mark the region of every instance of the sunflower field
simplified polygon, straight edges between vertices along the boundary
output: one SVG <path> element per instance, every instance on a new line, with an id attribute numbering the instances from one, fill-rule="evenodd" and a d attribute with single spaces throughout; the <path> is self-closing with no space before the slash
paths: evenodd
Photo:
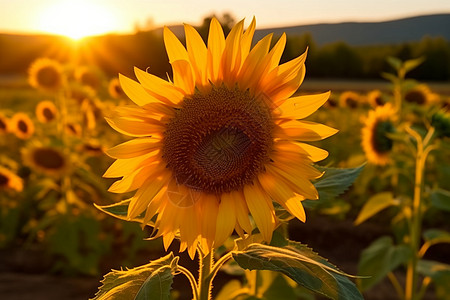
<path id="1" fill-rule="evenodd" d="M 285 34 L 255 40 L 256 20 L 244 29 L 244 21 L 226 25 L 211 17 L 203 29 L 184 24 L 185 39 L 180 39 L 166 26 L 160 38 L 154 38 L 153 59 L 157 67 L 130 62 L 125 69 L 107 70 L 100 65 L 48 55 L 34 58 L 24 75 L 0 79 L 0 292 L 8 299 L 193 299 L 197 300 L 292 299 L 450 299 L 450 110 L 450 89 L 448 84 L 429 84 L 413 79 L 414 71 L 427 63 L 426 55 L 404 60 L 388 55 L 383 57 L 386 67 L 376 84 L 323 80 L 309 81 L 306 66 L 310 49 L 299 49 L 292 58 L 284 55 L 285 48 L 293 53 L 293 44 Z"/>

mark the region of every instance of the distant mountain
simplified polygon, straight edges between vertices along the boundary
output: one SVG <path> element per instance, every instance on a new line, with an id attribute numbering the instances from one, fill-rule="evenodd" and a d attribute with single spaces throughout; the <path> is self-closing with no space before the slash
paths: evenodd
<path id="1" fill-rule="evenodd" d="M 258 30 L 254 33 L 257 41 L 266 35 L 273 32 L 276 35 L 281 35 L 284 31 L 288 36 L 297 35 L 302 35 L 306 33 L 310 33 L 317 44 L 321 45 L 334 42 L 341 41 L 345 42 L 350 45 L 358 46 L 365 45 L 390 44 L 397 44 L 405 42 L 418 41 L 426 36 L 435 37 L 442 37 L 450 41 L 450 14 L 441 14 L 420 16 L 382 22 L 350 22 L 331 24 L 317 24 L 278 28 L 270 28 Z"/>

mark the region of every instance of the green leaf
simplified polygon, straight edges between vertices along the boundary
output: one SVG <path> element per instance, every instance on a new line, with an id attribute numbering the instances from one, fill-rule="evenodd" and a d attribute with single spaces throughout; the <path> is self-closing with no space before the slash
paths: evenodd
<path id="1" fill-rule="evenodd" d="M 171 287 L 174 272 L 176 271 L 177 263 L 179 258 L 171 253 L 163 257 L 148 264 L 131 269 L 123 270 L 114 270 L 104 276 L 103 283 L 93 300 L 137 300 L 150 299 L 149 295 L 152 295 L 151 299 L 169 299 L 169 294 Z"/>
<path id="2" fill-rule="evenodd" d="M 444 243 L 450 243 L 450 233 L 446 231 L 438 229 L 430 229 L 426 231 L 425 231 L 423 235 L 426 242 L 433 243 L 431 244 Z"/>
<path id="3" fill-rule="evenodd" d="M 395 57 L 389 56 L 386 60 L 394 69 L 398 71 L 401 67 L 402 65 L 402 61 L 399 59 Z"/>
<path id="4" fill-rule="evenodd" d="M 338 196 L 345 192 L 353 183 L 361 172 L 365 165 L 365 164 L 355 168 L 349 168 L 345 169 L 339 168 L 331 168 L 316 166 L 316 168 L 320 170 L 325 172 L 321 179 L 314 183 L 314 185 L 318 191 L 319 195 L 319 199 L 322 201 L 329 201 L 333 200 Z"/>
<path id="5" fill-rule="evenodd" d="M 356 225 L 360 224 L 382 210 L 390 206 L 394 205 L 398 205 L 399 203 L 393 196 L 392 192 L 383 192 L 377 194 L 373 196 L 365 203 L 360 212 L 357 218 L 354 223 Z"/>
<path id="6" fill-rule="evenodd" d="M 280 272 L 286 275 L 292 279 L 298 284 L 332 299 L 363 299 L 357 288 L 346 276 L 351 276 L 344 273 L 338 269 L 305 245 L 295 242 L 289 241 L 288 245 L 284 247 L 275 247 L 259 244 L 251 244 L 243 251 L 238 251 L 233 253 L 233 258 L 242 268 L 252 270 L 268 270 Z"/>
<path id="7" fill-rule="evenodd" d="M 220 291 L 216 297 L 215 300 L 231 300 L 236 298 L 235 295 L 240 294 L 240 295 L 245 294 L 246 291 L 250 291 L 246 288 L 242 288 L 241 283 L 239 280 L 231 280 L 225 284 Z"/>
<path id="8" fill-rule="evenodd" d="M 402 264 L 408 261 L 411 255 L 411 252 L 408 246 L 404 245 L 393 245 L 392 237 L 382 237 L 375 241 L 367 248 L 362 252 L 358 267 L 359 273 L 360 275 L 369 276 L 371 278 L 363 279 L 359 282 L 362 290 L 366 290 L 374 285 L 384 278 L 387 274 L 395 269 Z"/>
<path id="9" fill-rule="evenodd" d="M 263 294 L 264 299 L 269 300 L 277 300 L 281 299 L 286 300 L 297 300 L 296 294 L 293 287 L 291 287 L 284 277 L 280 274 L 277 274 L 270 279 L 272 280 L 270 284 Z"/>
<path id="10" fill-rule="evenodd" d="M 382 72 L 381 75 L 384 78 L 392 82 L 393 83 L 397 83 L 395 82 L 399 81 L 398 77 L 392 74 L 386 72 Z"/>
<path id="11" fill-rule="evenodd" d="M 425 61 L 425 57 L 419 57 L 419 58 L 408 60 L 404 62 L 402 67 L 404 70 L 405 74 L 414 69 L 424 62 Z"/>
<path id="12" fill-rule="evenodd" d="M 419 273 L 425 276 L 432 278 L 433 284 L 435 288 L 436 295 L 436 299 L 449 299 L 450 291 L 450 285 L 448 284 L 450 281 L 450 265 L 434 261 L 424 260 L 419 260 L 417 269 Z"/>
<path id="13" fill-rule="evenodd" d="M 442 189 L 435 189 L 431 194 L 431 204 L 436 208 L 445 211 L 450 211 L 450 191 L 449 191 Z"/>

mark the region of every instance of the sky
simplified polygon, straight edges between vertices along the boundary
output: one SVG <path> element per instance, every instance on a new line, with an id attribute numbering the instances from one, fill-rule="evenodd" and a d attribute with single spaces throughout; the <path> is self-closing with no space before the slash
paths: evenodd
<path id="1" fill-rule="evenodd" d="M 379 0 L 375 1 L 347 0 L 226 0 L 219 1 L 205 0 L 0 0 L 0 32 L 17 33 L 26 33 L 47 32 L 77 36 L 101 34 L 106 32 L 125 33 L 132 33 L 138 23 L 141 28 L 149 24 L 156 27 L 160 26 L 187 23 L 194 25 L 200 25 L 204 17 L 215 13 L 219 15 L 229 11 L 237 21 L 246 17 L 246 22 L 250 23 L 252 16 L 256 17 L 258 28 L 279 27 L 291 25 L 299 25 L 319 23 L 333 23 L 345 21 L 380 21 L 425 14 L 450 13 L 450 0 Z"/>

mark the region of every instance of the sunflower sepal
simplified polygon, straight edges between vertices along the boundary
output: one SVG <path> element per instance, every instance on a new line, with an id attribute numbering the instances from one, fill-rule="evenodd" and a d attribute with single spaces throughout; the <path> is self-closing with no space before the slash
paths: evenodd
<path id="1" fill-rule="evenodd" d="M 171 287 L 174 275 L 178 272 L 178 264 L 179 256 L 174 256 L 172 252 L 167 255 L 151 262 L 147 264 L 130 269 L 122 270 L 113 270 L 109 273 L 105 275 L 102 281 L 103 285 L 99 289 L 95 296 L 92 300 L 107 300 L 123 299 L 146 300 L 151 295 L 153 299 L 169 299 Z"/>
<path id="2" fill-rule="evenodd" d="M 237 264 L 244 269 L 249 270 L 260 270 L 277 271 L 289 277 L 298 284 L 312 291 L 323 295 L 332 299 L 363 299 L 355 284 L 347 278 L 349 277 L 356 278 L 360 277 L 350 275 L 343 272 L 305 245 L 294 241 L 285 240 L 285 246 L 278 247 L 256 243 L 252 243 L 248 247 L 241 251 L 234 251 L 232 255 Z"/>
<path id="3" fill-rule="evenodd" d="M 127 216 L 128 208 L 129 204 L 131 200 L 127 199 L 114 204 L 101 206 L 96 204 L 94 204 L 95 207 L 105 213 L 119 219 L 127 221 L 132 221 L 142 223 L 144 219 L 145 213 L 142 213 L 138 216 L 130 220 Z"/>

